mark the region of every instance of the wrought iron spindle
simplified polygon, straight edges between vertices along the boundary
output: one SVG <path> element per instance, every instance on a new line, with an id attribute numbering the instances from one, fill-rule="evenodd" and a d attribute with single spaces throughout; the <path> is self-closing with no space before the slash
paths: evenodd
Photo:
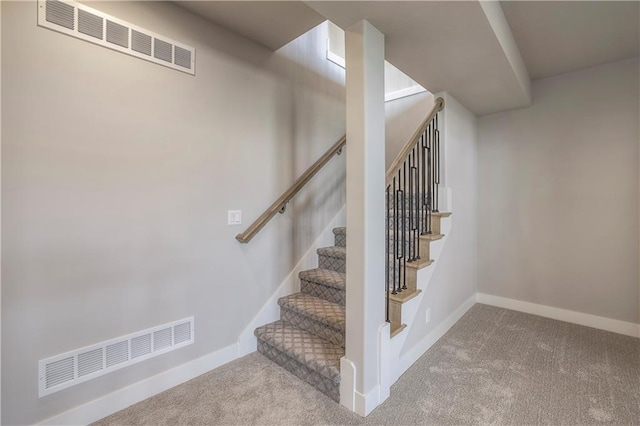
<path id="1" fill-rule="evenodd" d="M 411 219 L 410 224 L 411 229 L 410 238 L 410 243 L 413 251 L 410 253 L 411 261 L 416 261 L 419 257 L 419 246 L 420 246 L 417 233 L 417 192 L 417 181 L 416 177 L 417 171 L 416 162 L 417 148 L 414 147 L 411 154 L 410 168 L 411 172 L 410 175 L 411 191 L 410 189 L 411 197 L 410 215 Z"/>
<path id="2" fill-rule="evenodd" d="M 438 116 L 436 115 L 433 120 L 434 124 L 434 144 L 435 148 L 434 167 L 434 180 L 435 184 L 434 195 L 433 211 L 438 213 L 439 195 L 440 173 L 440 134 L 438 128 Z"/>
<path id="3" fill-rule="evenodd" d="M 390 322 L 389 296 L 390 288 L 390 270 L 389 257 L 391 256 L 390 249 L 391 240 L 390 221 L 390 212 L 389 208 L 390 204 L 390 185 L 387 185 L 386 190 L 386 245 L 385 249 L 386 257 L 385 274 L 386 278 L 385 283 L 386 299 L 385 303 L 386 303 L 385 309 L 386 315 L 386 322 Z"/>
<path id="4" fill-rule="evenodd" d="M 403 165 L 403 180 L 402 203 L 401 207 L 402 217 L 402 231 L 401 235 L 402 239 L 402 251 L 401 256 L 403 268 L 402 286 L 402 290 L 407 290 L 406 281 L 406 265 L 407 257 L 406 253 L 407 245 L 407 222 L 406 224 L 407 214 L 406 210 L 407 206 L 406 194 L 407 182 L 407 162 L 405 161 Z"/>
<path id="5" fill-rule="evenodd" d="M 386 321 L 391 322 L 390 309 L 391 296 L 407 290 L 407 262 L 415 262 L 421 258 L 420 236 L 433 233 L 432 222 L 432 214 L 438 211 L 438 193 L 440 181 L 440 137 L 437 114 L 444 106 L 443 100 L 439 97 L 433 110 L 409 143 L 404 148 L 387 173 L 386 200 L 386 232 L 387 240 L 385 248 L 387 258 L 385 262 L 386 282 Z"/>
<path id="6" fill-rule="evenodd" d="M 397 255 L 398 252 L 397 247 L 398 223 L 399 223 L 397 215 L 398 215 L 397 202 L 398 204 L 398 193 L 396 189 L 396 179 L 394 176 L 393 181 L 393 192 L 394 196 L 393 213 L 394 220 L 393 221 L 394 232 L 393 239 L 393 273 L 392 280 L 393 278 L 392 289 L 392 294 L 397 294 L 396 283 L 396 277 Z M 399 267 L 398 272 L 399 274 Z"/>
<path id="7" fill-rule="evenodd" d="M 427 169 L 427 189 L 426 200 L 425 231 L 426 234 L 431 234 L 432 232 L 431 226 L 432 198 L 433 185 L 432 166 L 432 147 L 433 143 L 432 134 L 432 127 L 430 123 L 427 132 L 427 144 L 426 142 L 427 159 L 426 163 Z"/>

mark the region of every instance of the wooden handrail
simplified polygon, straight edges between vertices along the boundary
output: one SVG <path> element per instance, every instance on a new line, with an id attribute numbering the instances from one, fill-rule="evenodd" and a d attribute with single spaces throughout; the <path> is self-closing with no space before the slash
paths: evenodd
<path id="1" fill-rule="evenodd" d="M 444 100 L 441 96 L 435 100 L 435 104 L 432 110 L 426 118 L 416 130 L 387 170 L 385 182 L 387 187 L 391 183 L 394 176 L 402 166 L 410 153 L 416 144 L 418 140 L 437 113 L 444 109 Z"/>
<path id="2" fill-rule="evenodd" d="M 242 233 L 236 235 L 235 239 L 242 243 L 248 243 L 274 216 L 278 213 L 284 213 L 287 204 L 318 171 L 335 155 L 340 155 L 346 143 L 346 135 L 339 140 L 319 159 L 301 176 L 297 179 L 293 185 L 286 191 L 255 221 Z"/>

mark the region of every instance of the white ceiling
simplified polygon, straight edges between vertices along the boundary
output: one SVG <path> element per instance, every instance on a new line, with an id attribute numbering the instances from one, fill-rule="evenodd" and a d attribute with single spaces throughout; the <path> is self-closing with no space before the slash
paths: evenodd
<path id="1" fill-rule="evenodd" d="M 640 49 L 640 2 L 634 1 L 502 1 L 501 5 L 519 49 L 532 79 L 538 79 L 618 60 L 638 56 Z"/>
<path id="2" fill-rule="evenodd" d="M 521 85 L 520 76 L 513 66 L 501 40 L 479 1 L 455 2 L 438 2 L 420 1 L 410 2 L 376 1 L 308 1 L 307 4 L 345 30 L 364 18 L 385 35 L 385 55 L 386 59 L 432 93 L 446 90 L 473 112 L 480 115 L 531 105 L 529 89 Z"/>
<path id="3" fill-rule="evenodd" d="M 385 35 L 386 59 L 431 92 L 448 91 L 474 113 L 480 115 L 525 106 L 530 103 L 529 78 L 537 79 L 639 55 L 640 48 L 640 1 L 502 1 L 500 9 L 495 2 L 463 1 L 178 1 L 180 5 L 214 22 L 274 50 L 279 48 L 327 18 L 345 29 L 365 18 Z"/>
<path id="4" fill-rule="evenodd" d="M 327 19 L 300 1 L 176 1 L 175 3 L 199 15 L 216 24 L 257 42 L 272 50 L 276 50 Z"/>

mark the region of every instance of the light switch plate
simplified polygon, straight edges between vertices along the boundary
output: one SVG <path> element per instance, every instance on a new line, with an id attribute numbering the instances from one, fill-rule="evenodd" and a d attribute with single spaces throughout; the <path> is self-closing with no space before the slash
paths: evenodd
<path id="1" fill-rule="evenodd" d="M 240 225 L 242 222 L 242 214 L 241 210 L 228 210 L 228 225 Z"/>

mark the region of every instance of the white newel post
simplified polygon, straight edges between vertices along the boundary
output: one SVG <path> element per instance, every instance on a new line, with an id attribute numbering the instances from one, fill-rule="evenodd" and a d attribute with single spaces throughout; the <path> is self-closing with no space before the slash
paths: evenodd
<path id="1" fill-rule="evenodd" d="M 347 175 L 347 210 L 346 339 L 346 352 L 341 364 L 341 404 L 361 415 L 367 415 L 388 396 L 388 380 L 384 379 L 386 369 L 382 369 L 381 358 L 385 358 L 383 349 L 387 346 L 382 337 L 389 329 L 385 319 L 384 281 L 385 267 L 385 212 L 385 160 L 384 65 L 384 36 L 367 21 L 361 21 L 346 31 Z"/>

